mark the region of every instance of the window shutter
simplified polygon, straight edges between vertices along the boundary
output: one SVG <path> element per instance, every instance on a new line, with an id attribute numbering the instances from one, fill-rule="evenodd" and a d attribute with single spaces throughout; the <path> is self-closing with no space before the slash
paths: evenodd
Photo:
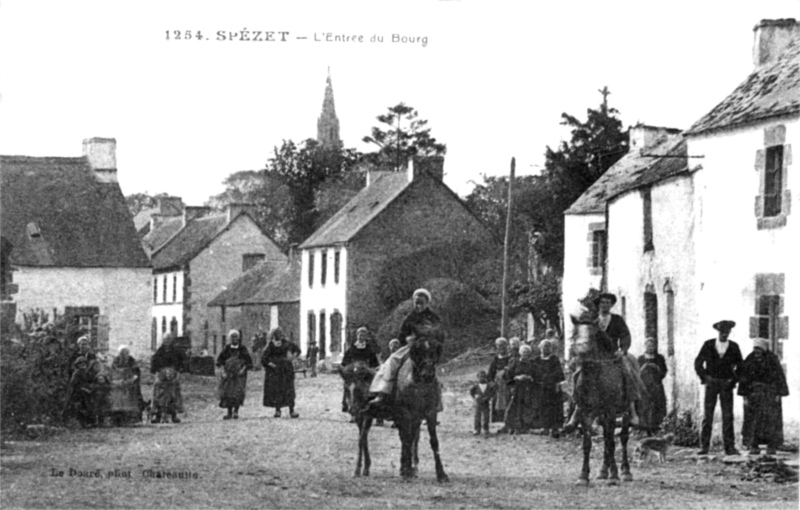
<path id="1" fill-rule="evenodd" d="M 759 324 L 759 317 L 749 317 L 749 338 L 758 338 Z"/>
<path id="2" fill-rule="evenodd" d="M 789 339 L 789 317 L 783 316 L 777 318 L 777 339 Z"/>

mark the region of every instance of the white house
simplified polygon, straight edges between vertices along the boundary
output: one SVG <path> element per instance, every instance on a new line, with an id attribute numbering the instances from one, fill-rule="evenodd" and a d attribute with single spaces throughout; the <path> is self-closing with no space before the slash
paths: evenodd
<path id="1" fill-rule="evenodd" d="M 121 344 L 129 345 L 135 356 L 146 352 L 152 291 L 150 262 L 139 242 L 132 218 L 118 184 L 114 139 L 92 138 L 83 141 L 83 157 L 46 157 L 0 156 L 0 175 L 2 182 L 0 201 L 1 232 L 9 248 L 10 282 L 6 282 L 5 302 L 16 304 L 15 321 L 22 322 L 25 316 L 38 315 L 52 321 L 57 316 L 67 315 L 86 328 L 97 350 L 114 350 Z"/>

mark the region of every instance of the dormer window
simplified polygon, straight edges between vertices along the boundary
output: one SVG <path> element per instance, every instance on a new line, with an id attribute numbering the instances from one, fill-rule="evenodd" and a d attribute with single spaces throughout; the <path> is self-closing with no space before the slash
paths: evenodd
<path id="1" fill-rule="evenodd" d="M 31 239 L 40 239 L 42 236 L 40 228 L 36 222 L 31 222 L 27 224 L 27 233 Z"/>

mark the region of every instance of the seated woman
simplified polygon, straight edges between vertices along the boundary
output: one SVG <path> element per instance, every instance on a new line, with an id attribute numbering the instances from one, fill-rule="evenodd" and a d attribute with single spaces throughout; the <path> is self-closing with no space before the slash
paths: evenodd
<path id="1" fill-rule="evenodd" d="M 418 289 L 413 294 L 412 300 L 415 307 L 402 324 L 398 336 L 401 346 L 396 352 L 392 353 L 379 369 L 369 390 L 377 395 L 369 404 L 374 406 L 382 404 L 394 391 L 397 373 L 404 360 L 410 354 L 412 342 L 427 342 L 431 343 L 430 347 L 441 351 L 444 341 L 444 336 L 441 327 L 441 319 L 429 307 L 431 296 L 430 292 L 424 289 Z"/>
<path id="2" fill-rule="evenodd" d="M 275 407 L 274 417 L 281 418 L 281 407 L 289 407 L 290 418 L 298 418 L 299 414 L 295 412 L 295 392 L 293 359 L 300 355 L 301 351 L 296 345 L 286 339 L 281 327 L 276 327 L 270 335 L 270 341 L 267 345 L 262 356 L 261 363 L 265 370 L 265 377 L 263 399 L 263 406 L 268 407 Z"/>
<path id="3" fill-rule="evenodd" d="M 221 368 L 219 387 L 220 407 L 228 410 L 223 420 L 238 419 L 238 409 L 244 403 L 247 378 L 247 371 L 253 368 L 252 359 L 247 349 L 241 342 L 241 333 L 233 328 L 228 335 L 229 342 L 218 356 L 216 366 Z"/>
<path id="4" fill-rule="evenodd" d="M 374 351 L 368 347 L 369 331 L 366 327 L 360 327 L 356 333 L 356 340 L 354 344 L 347 349 L 343 357 L 341 364 L 343 368 L 348 366 L 356 362 L 361 362 L 371 368 L 377 368 L 380 364 L 378 358 Z M 345 387 L 342 402 L 342 412 L 348 412 L 346 401 L 347 392 Z"/>

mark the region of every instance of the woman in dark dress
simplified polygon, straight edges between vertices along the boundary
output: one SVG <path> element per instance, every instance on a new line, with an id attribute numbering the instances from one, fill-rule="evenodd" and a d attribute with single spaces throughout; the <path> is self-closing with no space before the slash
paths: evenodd
<path id="1" fill-rule="evenodd" d="M 640 427 L 650 436 L 658 430 L 667 413 L 666 396 L 663 381 L 667 373 L 667 368 L 664 356 L 656 352 L 656 341 L 652 338 L 648 338 L 645 343 L 645 353 L 638 358 L 641 378 L 645 386 L 646 392 L 640 400 L 638 414 L 640 418 Z"/>
<path id="2" fill-rule="evenodd" d="M 558 357 L 553 354 L 553 342 L 545 340 L 540 343 L 540 356 L 534 359 L 532 363 L 534 368 L 534 406 L 536 427 L 544 429 L 543 434 L 549 433 L 556 439 L 559 435 L 559 431 L 563 424 L 563 403 L 560 385 L 565 379 L 561 363 Z"/>
<path id="3" fill-rule="evenodd" d="M 233 419 L 238 419 L 238 409 L 244 403 L 247 378 L 247 371 L 252 369 L 253 365 L 251 356 L 247 349 L 241 342 L 241 333 L 234 329 L 229 332 L 228 336 L 229 342 L 219 355 L 215 365 L 222 368 L 220 376 L 219 389 L 220 402 L 219 407 L 227 409 L 227 413 L 223 418 L 224 420 Z"/>
<path id="4" fill-rule="evenodd" d="M 767 455 L 774 455 L 777 449 L 784 442 L 781 398 L 789 395 L 786 378 L 778 357 L 769 350 L 769 342 L 764 339 L 755 339 L 753 351 L 744 361 L 739 372 L 739 383 L 738 394 L 744 397 L 744 419 L 742 427 L 743 444 L 750 449 L 750 454 L 760 454 L 759 444 L 767 444 Z"/>
<path id="5" fill-rule="evenodd" d="M 368 344 L 370 334 L 368 328 L 364 327 L 360 327 L 356 333 L 356 342 L 346 350 L 341 363 L 342 369 L 356 362 L 360 362 L 371 368 L 376 368 L 380 366 L 378 357 Z M 342 405 L 342 412 L 348 412 L 348 408 L 346 402 L 347 388 L 345 387 L 343 392 Z"/>
<path id="6" fill-rule="evenodd" d="M 520 356 L 518 361 L 512 362 L 505 375 L 506 382 L 511 388 L 511 396 L 507 412 L 505 425 L 509 434 L 527 434 L 534 425 L 534 405 L 533 394 L 535 370 L 531 357 L 531 348 L 526 345 L 519 349 Z"/>
<path id="7" fill-rule="evenodd" d="M 159 423 L 161 419 L 170 416 L 173 423 L 180 423 L 181 420 L 176 416 L 179 411 L 184 413 L 179 374 L 185 365 L 186 357 L 184 351 L 175 344 L 175 336 L 172 332 L 164 337 L 162 344 L 151 359 L 151 373 L 156 374 L 153 390 L 153 405 L 155 412 L 153 423 Z"/>
<path id="8" fill-rule="evenodd" d="M 298 418 L 299 414 L 294 411 L 295 401 L 294 370 L 292 359 L 300 354 L 300 350 L 297 346 L 286 339 L 280 327 L 274 329 L 270 335 L 270 340 L 266 347 L 262 356 L 261 363 L 265 370 L 265 379 L 263 401 L 264 407 L 275 407 L 274 417 L 281 418 L 281 407 L 288 407 L 291 418 Z"/>
<path id="9" fill-rule="evenodd" d="M 492 401 L 492 422 L 500 422 L 504 420 L 509 397 L 509 391 L 504 377 L 511 358 L 508 351 L 508 342 L 505 338 L 501 337 L 495 340 L 496 353 L 490 364 L 487 375 L 489 380 L 494 382 L 496 386 L 496 394 Z"/>

